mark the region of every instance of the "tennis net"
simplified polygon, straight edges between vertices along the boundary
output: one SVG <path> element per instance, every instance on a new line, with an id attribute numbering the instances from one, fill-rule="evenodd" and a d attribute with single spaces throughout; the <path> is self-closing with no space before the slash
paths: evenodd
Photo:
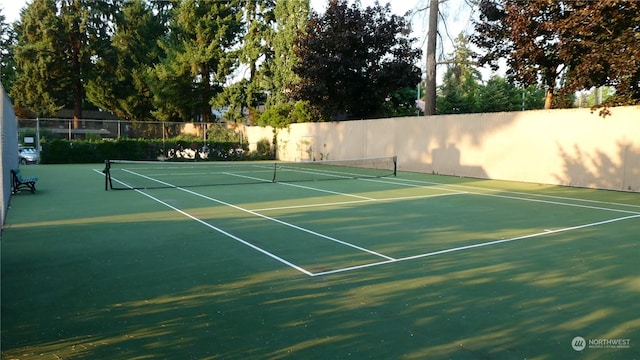
<path id="1" fill-rule="evenodd" d="M 298 162 L 262 161 L 183 162 L 163 162 L 112 160 L 105 161 L 105 190 L 169 188 L 260 183 L 279 182 L 296 182 L 326 180 L 350 179 L 395 176 L 397 168 L 397 157 L 368 158 L 345 160 L 331 160 Z"/>

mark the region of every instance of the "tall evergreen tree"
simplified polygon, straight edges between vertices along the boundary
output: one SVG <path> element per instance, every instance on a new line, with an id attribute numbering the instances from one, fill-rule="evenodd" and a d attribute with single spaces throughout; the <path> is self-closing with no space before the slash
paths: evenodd
<path id="1" fill-rule="evenodd" d="M 16 76 L 14 54 L 13 48 L 15 44 L 16 35 L 12 24 L 7 23 L 5 15 L 1 12 L 4 10 L 0 7 L 0 79 L 5 90 L 5 91 L 10 92 Z"/>
<path id="2" fill-rule="evenodd" d="M 132 0 L 124 3 L 115 18 L 115 32 L 112 36 L 109 50 L 104 52 L 103 56 L 94 60 L 96 73 L 95 78 L 89 80 L 86 86 L 87 98 L 95 105 L 103 109 L 110 111 L 123 118 L 133 120 L 153 120 L 151 113 L 153 109 L 151 91 L 148 85 L 146 74 L 149 69 L 159 62 L 161 51 L 158 45 L 158 40 L 164 36 L 166 29 L 143 0 Z"/>
<path id="3" fill-rule="evenodd" d="M 68 65 L 60 50 L 65 48 L 62 25 L 57 15 L 58 9 L 55 0 L 36 0 L 26 8 L 20 21 L 17 25 L 18 43 L 15 49 L 15 57 L 18 73 L 11 95 L 16 106 L 30 109 L 42 117 L 51 115 L 71 102 L 68 96 L 71 85 Z"/>
<path id="4" fill-rule="evenodd" d="M 221 92 L 224 84 L 236 65 L 238 56 L 236 48 L 241 36 L 242 24 L 242 11 L 238 0 L 233 0 L 221 2 L 185 0 L 174 10 L 168 39 L 160 44 L 166 55 L 162 62 L 149 72 L 149 79 L 154 98 L 153 102 L 157 109 L 154 114 L 158 119 L 184 121 L 191 120 L 210 121 L 212 97 Z"/>
<path id="5" fill-rule="evenodd" d="M 268 55 L 261 68 L 261 75 L 262 89 L 267 94 L 266 103 L 266 111 L 259 116 L 256 120 L 258 124 L 272 126 L 276 128 L 282 128 L 291 123 L 316 121 L 320 120 L 320 115 L 310 107 L 308 103 L 303 101 L 293 102 L 288 96 L 288 92 L 294 84 L 298 82 L 299 78 L 292 69 L 298 61 L 294 48 L 298 35 L 304 33 L 310 10 L 309 0 L 277 0 L 273 9 L 273 17 L 272 26 L 267 29 L 266 43 Z"/>
<path id="6" fill-rule="evenodd" d="M 443 83 L 440 87 L 437 102 L 437 113 L 441 114 L 464 113 L 478 112 L 478 105 L 477 101 L 480 87 L 481 75 L 474 65 L 468 39 L 461 33 L 456 39 L 454 45 L 454 52 L 451 60 L 444 75 Z"/>
<path id="7" fill-rule="evenodd" d="M 272 59 L 272 51 L 270 46 L 267 41 L 269 36 L 269 29 L 273 27 L 275 0 L 247 0 L 245 7 L 245 18 L 246 30 L 243 42 L 240 61 L 248 66 L 248 81 L 242 83 L 246 85 L 245 90 L 245 104 L 242 106 L 247 108 L 249 112 L 249 122 L 255 125 L 256 119 L 255 109 L 264 98 L 264 84 L 262 75 L 264 72 L 260 67 L 269 63 Z"/>
<path id="8" fill-rule="evenodd" d="M 489 112 L 512 111 L 522 110 L 522 97 L 523 91 L 507 81 L 502 77 L 496 75 L 491 77 L 487 82 L 485 86 L 480 89 L 478 99 L 478 105 L 477 110 L 480 112 Z"/>
<path id="9" fill-rule="evenodd" d="M 17 104 L 28 108 L 43 116 L 51 115 L 61 108 L 69 106 L 74 110 L 74 126 L 77 127 L 77 120 L 82 118 L 85 82 L 93 77 L 93 59 L 104 51 L 110 29 L 111 2 L 103 0 L 34 0 L 25 10 L 21 21 L 18 26 L 18 41 L 15 54 L 18 72 L 18 77 L 12 90 L 12 95 Z"/>
<path id="10" fill-rule="evenodd" d="M 294 52 L 294 46 L 299 33 L 303 35 L 310 11 L 309 0 L 280 0 L 276 2 L 274 12 L 276 25 L 272 32 L 271 41 L 273 52 L 273 60 L 267 64 L 267 87 L 269 94 L 267 106 L 289 102 L 287 93 L 291 86 L 300 80 L 298 76 L 294 73 L 293 68 L 298 64 L 298 59 Z"/>

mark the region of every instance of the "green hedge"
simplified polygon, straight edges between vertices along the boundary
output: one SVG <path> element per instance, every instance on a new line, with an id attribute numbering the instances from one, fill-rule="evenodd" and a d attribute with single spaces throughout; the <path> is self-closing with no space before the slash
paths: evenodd
<path id="1" fill-rule="evenodd" d="M 132 160 L 155 160 L 164 159 L 170 161 L 195 160 L 205 160 L 209 161 L 224 160 L 274 159 L 274 154 L 262 151 L 258 153 L 249 153 L 246 146 L 236 142 L 219 142 L 207 144 L 208 152 L 206 159 L 201 159 L 198 155 L 196 159 L 186 158 L 180 154 L 187 153 L 191 154 L 203 152 L 203 144 L 187 140 L 147 140 L 141 139 L 135 140 L 127 139 L 113 141 L 55 140 L 42 142 L 41 163 L 46 164 L 79 163 L 100 163 L 109 159 Z"/>

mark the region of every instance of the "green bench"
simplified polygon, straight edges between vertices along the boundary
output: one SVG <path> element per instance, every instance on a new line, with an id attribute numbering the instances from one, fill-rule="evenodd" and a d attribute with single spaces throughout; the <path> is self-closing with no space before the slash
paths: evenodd
<path id="1" fill-rule="evenodd" d="M 11 169 L 12 181 L 12 194 L 15 194 L 19 192 L 23 189 L 29 189 L 33 194 L 36 190 L 35 185 L 38 179 L 37 177 L 22 177 L 19 169 Z"/>

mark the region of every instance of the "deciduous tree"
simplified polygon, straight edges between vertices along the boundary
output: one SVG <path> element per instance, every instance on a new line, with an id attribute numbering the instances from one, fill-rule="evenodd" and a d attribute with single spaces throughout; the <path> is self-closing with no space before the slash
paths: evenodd
<path id="1" fill-rule="evenodd" d="M 167 40 L 161 42 L 161 46 L 166 55 L 162 62 L 149 72 L 149 83 L 154 96 L 153 102 L 157 110 L 152 113 L 158 118 L 167 121 L 181 121 L 196 120 L 208 122 L 211 116 L 211 103 L 213 98 L 222 91 L 223 86 L 237 64 L 238 55 L 236 46 L 240 40 L 242 27 L 242 14 L 239 0 L 231 0 L 222 2 L 186 0 L 179 3 L 172 16 L 171 27 Z"/>
<path id="2" fill-rule="evenodd" d="M 569 2 L 572 9 L 571 14 L 556 24 L 562 45 L 559 56 L 568 66 L 566 87 L 568 92 L 594 87 L 611 86 L 615 88 L 615 94 L 605 101 L 610 105 L 619 105 L 636 104 L 640 102 L 640 2 L 631 0 L 617 0 L 597 1 L 582 0 Z"/>
<path id="3" fill-rule="evenodd" d="M 420 56 L 420 50 L 412 47 L 414 40 L 409 37 L 409 24 L 404 17 L 391 14 L 390 5 L 382 6 L 378 4 L 362 10 L 357 2 L 349 8 L 346 0 L 331 0 L 324 15 L 313 13 L 307 25 L 305 33 L 298 38 L 296 51 L 299 61 L 294 67 L 294 71 L 302 80 L 292 88 L 292 97 L 297 100 L 306 100 L 316 107 L 328 118 L 336 119 L 357 118 L 370 118 L 384 116 L 384 101 L 390 94 L 403 88 L 416 86 L 420 80 L 420 69 L 415 65 Z"/>
<path id="4" fill-rule="evenodd" d="M 166 29 L 143 0 L 126 1 L 115 15 L 115 30 L 108 48 L 102 55 L 94 60 L 96 76 L 87 81 L 86 90 L 87 97 L 94 105 L 114 113 L 122 118 L 132 120 L 154 120 L 151 114 L 153 108 L 151 91 L 147 81 L 147 71 L 159 62 L 162 52 L 158 45 L 158 40 L 164 36 Z"/>
<path id="5" fill-rule="evenodd" d="M 488 63 L 497 68 L 500 59 L 507 59 L 508 74 L 521 84 L 530 85 L 541 81 L 547 87 L 546 109 L 552 106 L 554 93 L 558 92 L 562 95 L 594 86 L 612 85 L 618 90 L 616 103 L 637 103 L 640 99 L 640 2 L 627 0 L 615 0 L 597 1 L 581 0 L 563 1 L 533 0 L 525 2 L 517 0 L 480 0 L 480 17 L 475 24 L 476 34 L 472 38 L 475 43 L 487 51 L 480 58 L 480 63 Z"/>
<path id="6" fill-rule="evenodd" d="M 496 70 L 501 60 L 506 59 L 508 68 L 507 74 L 522 84 L 531 85 L 541 82 L 545 85 L 547 92 L 545 108 L 551 108 L 557 82 L 564 68 L 564 64 L 559 56 L 560 46 L 558 35 L 555 29 L 555 23 L 569 15 L 563 1 L 536 0 L 525 2 L 514 0 L 480 0 L 480 11 L 479 20 L 475 24 L 476 33 L 471 40 L 487 52 L 478 58 L 480 64 L 489 64 Z"/>

